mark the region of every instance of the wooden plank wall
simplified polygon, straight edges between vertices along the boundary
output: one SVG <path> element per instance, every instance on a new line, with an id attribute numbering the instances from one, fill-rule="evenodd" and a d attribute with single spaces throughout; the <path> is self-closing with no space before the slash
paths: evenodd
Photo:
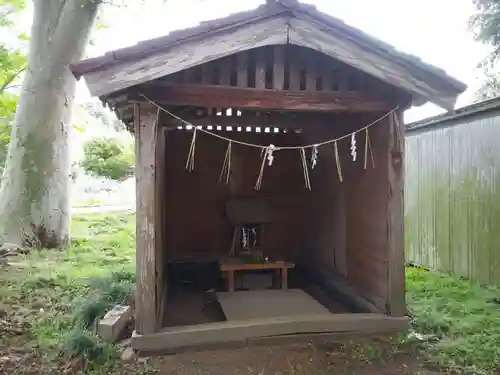
<path id="1" fill-rule="evenodd" d="M 388 163 L 389 121 L 386 119 L 371 128 L 369 134 L 374 156 L 375 168 L 372 168 L 369 163 L 366 172 L 363 165 L 364 133 L 357 136 L 358 154 L 359 161 L 353 164 L 346 174 L 347 193 L 345 197 L 347 229 L 347 280 L 361 294 L 383 312 L 388 310 L 389 284 L 388 285 L 390 236 L 389 219 L 389 205 L 390 193 Z"/>
<path id="2" fill-rule="evenodd" d="M 283 259 L 293 259 L 299 250 L 300 231 L 303 216 L 304 196 L 309 193 L 304 188 L 299 151 L 286 151 L 278 152 L 271 167 L 266 165 L 260 192 L 254 189 L 261 165 L 261 153 L 259 149 L 233 145 L 231 163 L 233 172 L 228 186 L 218 181 L 228 143 L 210 136 L 197 134 L 195 157 L 195 168 L 193 172 L 186 172 L 185 166 L 193 131 L 175 130 L 170 131 L 167 139 L 167 178 L 169 182 L 165 190 L 164 201 L 169 213 L 165 227 L 166 235 L 166 253 L 169 261 L 193 260 L 204 261 L 215 260 L 229 252 L 232 236 L 232 228 L 228 225 L 224 211 L 225 202 L 232 198 L 261 198 L 267 200 L 277 216 L 276 221 L 265 227 L 263 242 L 269 249 L 268 256 Z M 279 144 L 302 143 L 299 134 L 291 133 L 270 133 L 264 134 L 237 132 L 224 132 L 227 136 L 263 144 Z"/>
<path id="3" fill-rule="evenodd" d="M 346 190 L 346 184 L 341 182 L 337 172 L 336 159 L 333 145 L 325 145 L 319 149 L 319 157 L 317 165 L 311 172 L 312 191 L 306 196 L 307 204 L 306 219 L 302 228 L 301 261 L 311 272 L 326 275 L 336 274 L 345 276 L 347 271 L 346 258 L 346 228 L 344 195 Z M 344 122 L 332 118 L 330 123 L 326 122 L 321 126 L 313 129 L 304 135 L 310 144 L 321 140 L 334 138 L 348 133 L 351 126 L 345 126 L 353 120 Z M 342 174 L 343 178 L 351 165 L 347 148 L 341 146 L 349 140 L 345 140 L 337 145 L 344 151 L 339 153 Z"/>
<path id="4" fill-rule="evenodd" d="M 406 259 L 408 263 L 433 270 L 438 270 L 482 284 L 498 285 L 500 281 L 500 233 L 498 229 L 500 220 L 500 149 L 497 144 L 500 137 L 500 108 L 492 108 L 491 110 L 454 118 L 434 123 L 427 127 L 407 130 L 406 139 L 405 176 L 406 180 L 405 193 L 405 243 Z"/>
<path id="5" fill-rule="evenodd" d="M 343 181 L 339 181 L 333 148 L 321 151 L 318 166 L 313 172 L 313 176 L 316 180 L 315 188 L 307 197 L 307 218 L 303 229 L 304 241 L 300 247 L 303 251 L 301 259 L 310 271 L 320 274 L 327 285 L 329 277 L 334 281 L 346 281 L 353 291 L 366 300 L 379 311 L 389 312 L 391 293 L 396 299 L 402 294 L 404 300 L 404 288 L 391 289 L 388 278 L 394 279 L 390 273 L 404 268 L 404 260 L 392 258 L 390 252 L 389 201 L 390 195 L 388 161 L 389 123 L 384 121 L 372 127 L 369 133 L 374 153 L 375 170 L 369 158 L 366 172 L 364 167 L 365 134 L 361 133 L 356 136 L 357 144 L 357 161 L 352 160 L 350 149 L 350 140 L 346 139 L 338 143 L 338 147 Z M 338 131 L 318 128 L 313 131 L 317 134 L 322 133 L 321 138 L 325 139 L 350 132 L 332 119 L 331 123 L 336 127 Z M 376 115 L 353 115 L 349 121 L 339 121 L 350 124 L 353 128 L 360 128 L 375 119 Z M 394 206 L 393 211 L 401 209 Z"/>

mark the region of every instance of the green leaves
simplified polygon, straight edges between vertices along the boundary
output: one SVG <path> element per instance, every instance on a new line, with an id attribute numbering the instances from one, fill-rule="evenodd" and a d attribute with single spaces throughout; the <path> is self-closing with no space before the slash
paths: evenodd
<path id="1" fill-rule="evenodd" d="M 93 175 L 109 178 L 115 180 L 123 180 L 132 175 L 134 171 L 134 152 L 131 145 L 126 145 L 113 138 L 100 137 L 91 140 L 84 145 L 84 158 L 81 164 L 86 172 Z"/>
<path id="2" fill-rule="evenodd" d="M 483 43 L 491 45 L 494 49 L 490 56 L 486 59 L 485 63 L 492 64 L 500 55 L 500 0 L 472 0 L 476 8 L 476 13 L 470 18 L 470 25 L 475 37 L 475 39 Z"/>
<path id="3" fill-rule="evenodd" d="M 26 5 L 25 0 L 0 0 L 0 27 L 8 27 L 13 25 L 13 17 L 20 12 L 25 9 Z"/>
<path id="4" fill-rule="evenodd" d="M 16 86 L 16 82 L 24 70 L 28 60 L 17 43 L 12 42 L 13 46 L 9 46 L 4 43 L 0 43 L 0 168 L 3 167 L 7 151 L 7 147 L 10 141 L 11 129 L 10 123 L 13 119 L 15 112 L 17 103 Z M 27 40 L 27 35 L 15 31 L 14 29 L 16 18 L 25 8 L 26 4 L 25 0 L 0 0 L 0 33 L 13 34 L 13 40 L 17 40 L 21 43 Z"/>
<path id="5" fill-rule="evenodd" d="M 492 52 L 481 62 L 480 66 L 485 70 L 486 76 L 485 80 L 475 95 L 475 99 L 479 101 L 492 98 L 500 95 L 500 82 L 497 77 L 496 64 L 500 55 L 500 0 L 473 0 L 476 10 L 470 19 L 470 26 L 476 40 L 493 47 Z"/>

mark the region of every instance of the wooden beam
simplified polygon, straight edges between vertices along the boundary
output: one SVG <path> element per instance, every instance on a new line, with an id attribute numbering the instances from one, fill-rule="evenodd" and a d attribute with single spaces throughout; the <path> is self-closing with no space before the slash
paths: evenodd
<path id="1" fill-rule="evenodd" d="M 219 76 L 220 84 L 223 85 L 228 86 L 230 85 L 231 69 L 231 56 L 227 56 L 227 57 L 221 59 L 219 66 Z"/>
<path id="2" fill-rule="evenodd" d="M 214 71 L 214 67 L 213 63 L 209 62 L 202 65 L 201 66 L 202 73 L 201 74 L 201 80 L 202 84 L 212 84 L 213 82 Z"/>
<path id="3" fill-rule="evenodd" d="M 290 59 L 289 62 L 289 89 L 293 91 L 300 91 L 300 68 L 299 63 L 297 59 Z M 291 50 L 289 47 L 288 52 Z"/>
<path id="4" fill-rule="evenodd" d="M 316 91 L 317 70 L 316 61 L 313 56 L 308 56 L 306 66 L 306 91 Z"/>
<path id="5" fill-rule="evenodd" d="M 394 316 L 405 316 L 407 312 L 405 298 L 405 267 L 404 244 L 404 184 L 403 180 L 404 172 L 404 129 L 403 112 L 399 111 L 395 116 L 391 116 L 389 120 L 388 169 L 388 217 L 387 221 L 388 247 L 389 254 L 388 265 L 389 270 L 388 275 L 388 313 Z"/>
<path id="6" fill-rule="evenodd" d="M 335 114 L 324 112 L 308 113 L 310 112 L 290 113 L 269 112 L 264 114 L 243 112 L 241 116 L 198 115 L 192 112 L 178 112 L 174 109 L 170 109 L 172 112 L 191 124 L 195 126 L 210 126 L 232 127 L 234 132 L 237 127 L 247 128 L 246 127 L 254 128 L 258 127 L 262 128 L 269 127 L 269 128 L 314 130 L 314 136 L 308 142 L 313 143 L 331 136 L 332 128 L 336 129 L 341 134 L 346 134 L 355 129 L 352 124 L 352 118 L 350 113 L 335 113 Z M 161 121 L 162 126 L 172 127 L 183 126 L 186 124 L 176 120 L 171 120 L 166 113 Z M 317 132 L 318 130 L 327 132 Z"/>
<path id="7" fill-rule="evenodd" d="M 242 87 L 248 87 L 248 51 L 242 51 L 236 55 L 237 57 L 237 86 Z"/>
<path id="8" fill-rule="evenodd" d="M 165 195 L 167 194 L 166 167 L 166 142 L 167 132 L 165 127 L 156 126 L 155 164 L 156 173 L 155 188 L 155 228 L 156 282 L 157 305 L 156 314 L 157 317 L 156 326 L 157 331 L 162 328 L 165 310 L 168 284 L 166 258 L 168 249 L 166 247 L 165 228 L 166 218 Z"/>
<path id="9" fill-rule="evenodd" d="M 279 90 L 284 90 L 284 73 L 285 49 L 285 45 L 275 45 L 273 51 L 273 88 Z"/>
<path id="10" fill-rule="evenodd" d="M 151 105 L 135 103 L 134 108 L 134 115 L 136 158 L 136 275 L 135 327 L 137 332 L 144 334 L 156 332 L 157 316 L 156 266 L 155 209 L 155 181 L 156 177 L 155 148 L 156 128 L 155 124 L 157 112 Z"/>
<path id="11" fill-rule="evenodd" d="M 344 277 L 334 272 L 317 272 L 317 268 L 313 269 L 310 265 L 307 270 L 315 282 L 319 285 L 327 292 L 340 298 L 345 303 L 359 312 L 384 313 L 372 303 L 362 296 L 351 286 L 348 283 Z"/>
<path id="12" fill-rule="evenodd" d="M 332 90 L 332 71 L 331 67 L 327 65 L 323 68 L 322 81 L 322 91 L 327 91 L 327 92 Z"/>
<path id="13" fill-rule="evenodd" d="M 179 113 L 179 116 L 184 120 L 195 126 L 221 126 L 222 128 L 229 127 L 240 127 L 244 128 L 248 127 L 253 128 L 259 127 L 263 128 L 268 127 L 272 128 L 293 129 L 299 129 L 304 128 L 305 123 L 307 128 L 317 126 L 321 126 L 325 124 L 325 120 L 309 119 L 305 116 L 295 117 L 297 116 L 251 116 L 247 115 L 243 116 L 199 116 L 192 114 L 185 114 Z M 174 120 L 168 126 L 182 126 L 186 124 Z"/>
<path id="14" fill-rule="evenodd" d="M 265 49 L 258 49 L 256 51 L 255 84 L 255 88 L 260 89 L 265 89 L 266 87 L 266 64 L 265 57 L 266 59 Z"/>
<path id="15" fill-rule="evenodd" d="M 234 108 L 243 109 L 247 108 L 262 109 L 277 109 L 299 111 L 326 111 L 330 112 L 341 111 L 363 112 L 386 111 L 392 109 L 393 105 L 387 102 L 370 98 L 363 93 L 353 91 L 319 92 L 264 90 L 249 88 L 227 87 L 212 85 L 182 85 L 152 84 L 143 86 L 137 90 L 150 99 L 163 104 L 172 105 L 187 105 L 209 107 Z"/>
<path id="16" fill-rule="evenodd" d="M 238 343 L 243 346 L 250 341 L 292 334 L 334 333 L 369 334 L 403 331 L 408 328 L 408 318 L 404 317 L 400 318 L 392 317 L 382 314 L 308 314 L 283 317 L 252 319 L 237 321 L 229 321 L 201 324 L 191 326 L 171 327 L 152 335 L 134 335 L 132 341 L 132 347 L 136 350 L 144 352 L 162 352 L 173 353 L 191 348 L 201 349 L 216 344 Z"/>

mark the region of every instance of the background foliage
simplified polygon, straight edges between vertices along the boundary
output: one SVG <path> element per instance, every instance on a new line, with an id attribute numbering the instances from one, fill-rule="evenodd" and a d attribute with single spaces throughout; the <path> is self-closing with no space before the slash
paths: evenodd
<path id="1" fill-rule="evenodd" d="M 498 59 L 500 56 L 500 0 L 473 0 L 476 11 L 471 17 L 470 22 L 470 26 L 476 40 L 492 47 L 491 53 L 478 65 L 486 71 L 486 78 L 476 95 L 476 100 L 483 100 L 495 97 L 500 95 L 500 89 L 498 69 Z"/>
<path id="2" fill-rule="evenodd" d="M 20 48 L 19 48 L 27 38 L 24 34 L 15 32 L 15 26 L 16 17 L 24 10 L 26 5 L 24 0 L 0 0 L 0 34 L 12 37 L 10 41 L 0 41 L 0 168 L 3 167 L 6 155 L 6 149 L 9 143 L 11 130 L 10 125 L 15 113 L 17 102 L 16 84 L 18 79 L 24 70 L 27 61 L 26 56 Z"/>
<path id="3" fill-rule="evenodd" d="M 134 151 L 131 143 L 126 143 L 114 138 L 106 137 L 97 137 L 92 139 L 84 144 L 84 156 L 81 165 L 87 174 L 96 176 L 109 178 L 115 180 L 123 180 L 133 175 L 134 171 Z"/>

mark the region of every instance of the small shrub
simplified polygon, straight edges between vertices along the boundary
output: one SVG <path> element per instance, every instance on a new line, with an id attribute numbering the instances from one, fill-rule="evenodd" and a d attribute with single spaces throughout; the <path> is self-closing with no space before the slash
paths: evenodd
<path id="1" fill-rule="evenodd" d="M 65 336 L 63 349 L 64 353 L 68 358 L 72 358 L 80 356 L 83 356 L 89 359 L 99 359 L 103 353 L 103 349 L 101 344 L 96 336 L 87 331 L 77 329 L 73 329 Z"/>
<path id="2" fill-rule="evenodd" d="M 74 304 L 74 321 L 76 325 L 84 329 L 89 329 L 95 324 L 96 320 L 102 317 L 112 305 L 109 301 L 103 298 L 93 297 L 88 298 L 77 299 Z"/>
<path id="3" fill-rule="evenodd" d="M 84 158 L 80 163 L 85 172 L 91 175 L 117 180 L 123 180 L 133 175 L 134 171 L 134 153 L 131 144 L 127 145 L 114 138 L 102 137 L 98 137 L 89 141 L 84 144 Z"/>

